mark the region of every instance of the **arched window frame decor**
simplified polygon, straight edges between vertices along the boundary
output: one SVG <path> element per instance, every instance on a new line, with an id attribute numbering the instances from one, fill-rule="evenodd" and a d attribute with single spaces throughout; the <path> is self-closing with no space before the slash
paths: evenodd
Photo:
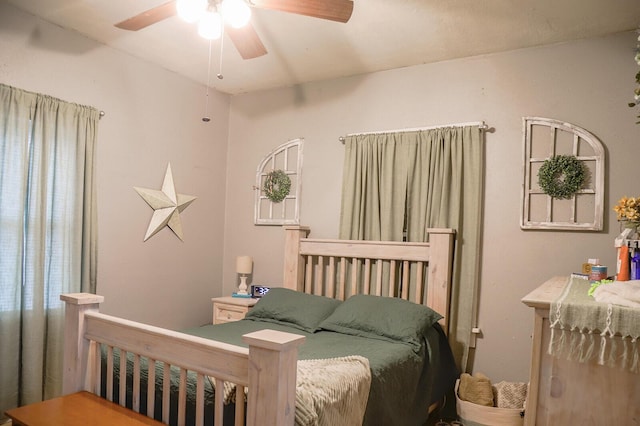
<path id="1" fill-rule="evenodd" d="M 302 187 L 302 171 L 304 138 L 299 138 L 285 142 L 267 154 L 258 166 L 256 172 L 254 221 L 255 225 L 299 225 L 300 197 Z M 289 193 L 281 202 L 277 203 L 270 200 L 265 193 L 264 188 L 265 180 L 269 172 L 281 169 L 291 180 L 291 187 Z"/>
<path id="2" fill-rule="evenodd" d="M 599 231 L 603 229 L 604 200 L 605 152 L 604 146 L 598 138 L 587 130 L 572 124 L 553 119 L 536 117 L 523 117 L 524 161 L 524 177 L 522 189 L 521 229 Z M 570 203 L 568 218 L 557 220 L 554 213 L 559 201 L 546 194 L 539 188 L 537 174 L 534 169 L 549 159 L 558 154 L 558 132 L 565 132 L 572 135 L 572 150 L 571 155 L 585 164 L 593 163 L 587 186 L 579 190 L 567 200 L 561 202 Z M 578 197 L 585 196 L 593 197 L 593 208 L 592 215 L 582 220 L 578 220 Z M 545 216 L 544 220 L 536 220 L 532 219 L 533 196 L 537 199 L 536 203 L 544 202 Z M 548 127 L 549 131 L 548 139 L 544 140 L 546 136 L 535 139 L 533 133 L 533 126 Z M 534 156 L 534 144 L 548 144 L 548 154 L 544 156 Z M 580 153 L 581 141 L 588 144 L 593 152 L 592 156 Z M 582 217 L 586 212 L 581 212 Z"/>

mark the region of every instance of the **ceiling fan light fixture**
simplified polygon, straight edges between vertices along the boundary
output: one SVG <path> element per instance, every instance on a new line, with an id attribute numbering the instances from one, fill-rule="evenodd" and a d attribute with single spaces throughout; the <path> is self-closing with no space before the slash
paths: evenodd
<path id="1" fill-rule="evenodd" d="M 221 12 L 226 22 L 234 28 L 240 28 L 245 26 L 249 21 L 251 17 L 251 9 L 244 0 L 223 0 L 220 6 Z"/>
<path id="2" fill-rule="evenodd" d="M 227 35 L 238 52 L 243 59 L 252 59 L 265 55 L 267 51 L 256 30 L 250 21 L 252 8 L 279 11 L 345 23 L 349 21 L 353 11 L 354 0 L 167 0 L 166 2 L 115 24 L 117 28 L 129 31 L 137 31 L 162 21 L 178 14 L 183 20 L 194 23 L 203 17 L 207 11 L 220 13 L 223 22 L 221 32 Z M 215 23 L 208 23 L 217 18 L 207 17 L 199 29 L 202 37 L 209 38 L 216 37 Z M 219 73 L 220 79 L 223 74 Z M 222 53 L 222 42 L 220 45 Z"/>
<path id="3" fill-rule="evenodd" d="M 220 38 L 222 34 L 222 18 L 218 12 L 214 11 L 206 11 L 202 16 L 198 24 L 198 34 L 202 37 L 208 40 L 216 40 Z"/>
<path id="4" fill-rule="evenodd" d="M 176 5 L 176 10 L 179 17 L 185 21 L 189 23 L 193 23 L 199 20 L 207 10 L 208 4 L 208 0 L 177 0 Z"/>

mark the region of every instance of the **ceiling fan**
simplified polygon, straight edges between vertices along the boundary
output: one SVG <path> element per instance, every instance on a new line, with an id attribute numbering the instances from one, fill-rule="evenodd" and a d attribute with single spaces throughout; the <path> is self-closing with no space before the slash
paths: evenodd
<path id="1" fill-rule="evenodd" d="M 353 0 L 247 0 L 251 7 L 281 11 L 344 23 L 350 19 L 353 9 Z M 241 28 L 235 28 L 225 23 L 224 30 L 244 60 L 265 55 L 267 51 L 250 21 Z M 178 14 L 176 6 L 179 0 L 172 0 L 114 25 L 124 30 L 137 31 L 151 25 Z M 217 8 L 219 0 L 208 0 L 209 8 Z"/>

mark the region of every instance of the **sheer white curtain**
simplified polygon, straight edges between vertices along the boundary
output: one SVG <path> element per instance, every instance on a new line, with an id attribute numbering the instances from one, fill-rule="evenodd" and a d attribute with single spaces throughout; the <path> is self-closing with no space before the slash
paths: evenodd
<path id="1" fill-rule="evenodd" d="M 63 308 L 58 295 L 68 292 L 95 292 L 97 243 L 96 205 L 94 171 L 94 159 L 99 113 L 94 109 L 0 84 L 0 415 L 5 410 L 58 395 L 61 390 L 62 366 Z"/>
<path id="2" fill-rule="evenodd" d="M 480 251 L 482 195 L 483 191 L 484 143 L 483 131 L 477 126 L 435 128 L 428 130 L 357 135 L 346 138 L 340 231 L 339 238 L 401 241 L 405 235 L 407 241 L 425 242 L 427 228 L 452 228 L 456 230 L 456 241 L 449 339 L 455 356 L 462 370 L 466 370 L 472 328 L 475 320 L 477 301 L 477 280 Z"/>

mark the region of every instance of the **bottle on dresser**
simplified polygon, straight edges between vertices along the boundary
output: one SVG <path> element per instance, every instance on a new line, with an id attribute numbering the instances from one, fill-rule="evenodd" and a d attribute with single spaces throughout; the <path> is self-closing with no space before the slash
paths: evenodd
<path id="1" fill-rule="evenodd" d="M 635 247 L 632 248 L 630 254 L 630 280 L 640 280 L 640 241 L 636 239 L 635 243 Z"/>

